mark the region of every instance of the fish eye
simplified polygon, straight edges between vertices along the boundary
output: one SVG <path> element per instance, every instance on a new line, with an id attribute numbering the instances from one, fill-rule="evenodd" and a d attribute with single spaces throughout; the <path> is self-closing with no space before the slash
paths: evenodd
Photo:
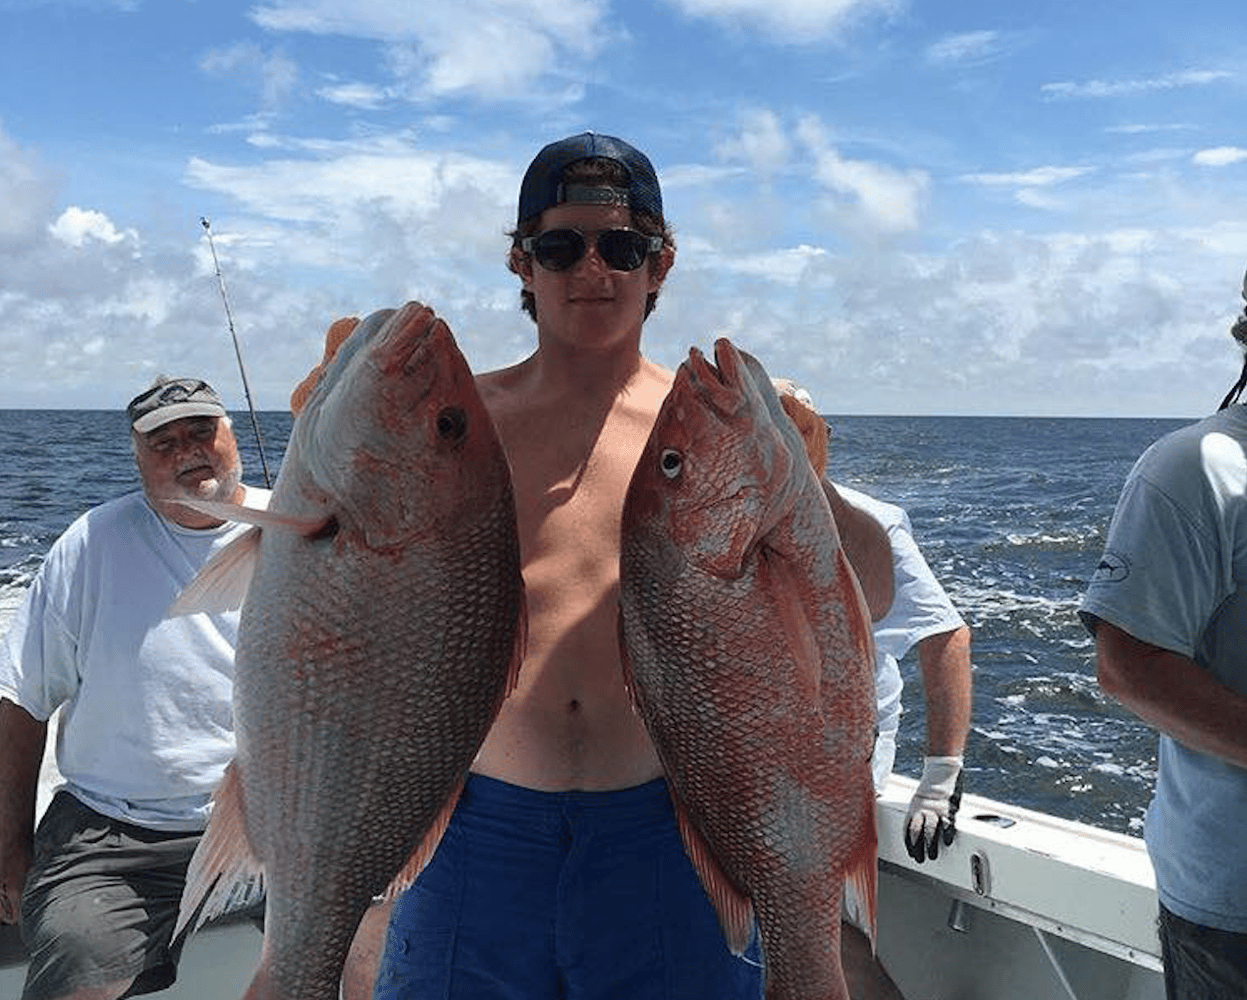
<path id="1" fill-rule="evenodd" d="M 663 450 L 660 456 L 660 467 L 664 476 L 669 479 L 674 479 L 681 473 L 683 464 L 683 454 L 674 449 L 668 448 Z"/>
<path id="2" fill-rule="evenodd" d="M 452 441 L 462 438 L 466 432 L 467 426 L 467 417 L 463 409 L 458 407 L 446 407 L 438 413 L 436 425 L 438 435 L 444 440 Z"/>

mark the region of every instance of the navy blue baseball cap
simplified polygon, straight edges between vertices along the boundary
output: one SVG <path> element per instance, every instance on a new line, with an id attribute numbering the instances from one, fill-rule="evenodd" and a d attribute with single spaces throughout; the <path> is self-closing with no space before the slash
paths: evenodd
<path id="1" fill-rule="evenodd" d="M 649 158 L 622 139 L 602 134 L 586 132 L 547 145 L 537 155 L 527 169 L 520 189 L 517 222 L 521 224 L 537 216 L 546 209 L 562 203 L 619 204 L 662 218 L 662 199 L 657 177 Z M 622 165 L 630 177 L 628 189 L 596 186 L 564 185 L 561 178 L 565 168 L 576 161 L 598 157 L 609 159 Z"/>

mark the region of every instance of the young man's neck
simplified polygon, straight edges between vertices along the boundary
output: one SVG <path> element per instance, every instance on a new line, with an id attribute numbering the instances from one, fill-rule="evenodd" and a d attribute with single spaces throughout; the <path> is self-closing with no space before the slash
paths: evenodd
<path id="1" fill-rule="evenodd" d="M 534 374 L 540 383 L 552 390 L 583 391 L 597 396 L 608 386 L 621 391 L 646 364 L 637 344 L 600 351 L 568 349 L 558 344 L 545 344 L 540 347 L 530 360 L 534 367 Z"/>

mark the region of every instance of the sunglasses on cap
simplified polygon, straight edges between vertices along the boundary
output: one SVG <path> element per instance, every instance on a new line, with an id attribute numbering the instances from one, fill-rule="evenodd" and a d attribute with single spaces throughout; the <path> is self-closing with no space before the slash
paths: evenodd
<path id="1" fill-rule="evenodd" d="M 151 408 L 152 404 L 161 406 L 184 402 L 207 390 L 209 394 L 215 395 L 208 383 L 202 380 L 184 379 L 175 379 L 157 384 L 135 397 L 129 404 L 129 408 Z"/>
<path id="2" fill-rule="evenodd" d="M 628 228 L 615 228 L 596 232 L 595 246 L 598 256 L 612 270 L 627 272 L 635 270 L 643 264 L 648 254 L 662 249 L 663 241 L 661 236 L 649 236 Z M 550 229 L 536 236 L 524 237 L 519 241 L 522 251 L 532 254 L 538 263 L 547 270 L 560 271 L 570 268 L 584 256 L 587 249 L 586 234 L 576 229 Z"/>

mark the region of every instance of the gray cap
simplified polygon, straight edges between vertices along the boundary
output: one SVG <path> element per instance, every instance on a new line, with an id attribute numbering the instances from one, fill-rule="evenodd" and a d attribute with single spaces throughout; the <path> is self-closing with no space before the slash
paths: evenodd
<path id="1" fill-rule="evenodd" d="M 226 417 L 226 411 L 215 391 L 203 380 L 192 378 L 168 378 L 162 376 L 156 380 L 155 384 L 131 400 L 126 409 L 134 432 L 147 433 L 169 422 L 182 418 L 199 416 Z"/>

